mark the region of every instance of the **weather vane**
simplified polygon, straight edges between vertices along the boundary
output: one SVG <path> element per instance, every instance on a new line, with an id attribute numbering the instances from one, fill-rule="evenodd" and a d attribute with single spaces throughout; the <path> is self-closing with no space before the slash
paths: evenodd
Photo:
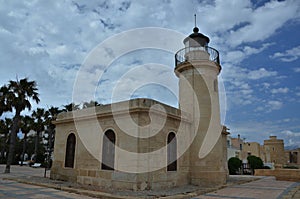
<path id="1" fill-rule="evenodd" d="M 195 28 L 196 26 L 196 14 L 194 14 Z"/>

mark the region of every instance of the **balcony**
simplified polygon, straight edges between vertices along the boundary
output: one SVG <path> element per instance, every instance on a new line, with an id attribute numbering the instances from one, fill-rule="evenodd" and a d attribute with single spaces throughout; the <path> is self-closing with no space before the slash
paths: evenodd
<path id="1" fill-rule="evenodd" d="M 197 47 L 187 47 L 180 50 L 175 54 L 175 66 L 177 66 L 183 63 L 190 62 L 188 61 L 205 60 L 209 60 L 214 62 L 220 66 L 219 53 L 216 49 L 206 46 L 206 47 L 199 46 Z"/>

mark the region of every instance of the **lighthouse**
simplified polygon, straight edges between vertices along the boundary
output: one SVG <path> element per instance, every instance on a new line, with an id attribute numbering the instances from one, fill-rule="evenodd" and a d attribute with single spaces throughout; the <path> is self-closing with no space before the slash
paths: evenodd
<path id="1" fill-rule="evenodd" d="M 208 46 L 210 38 L 199 32 L 199 28 L 195 26 L 192 33 L 182 41 L 185 47 L 175 54 L 175 73 L 179 80 L 179 107 L 181 111 L 186 112 L 191 116 L 192 120 L 191 130 L 188 136 L 194 138 L 190 147 L 190 178 L 191 184 L 198 185 L 208 186 L 208 184 L 212 186 L 225 183 L 227 174 L 226 161 L 226 157 L 224 160 L 224 135 L 222 135 L 222 126 L 220 122 L 220 109 L 218 85 L 218 76 L 221 72 L 221 68 L 219 56 L 219 52 L 215 49 Z"/>
<path id="2" fill-rule="evenodd" d="M 179 108 L 173 107 L 153 99 L 145 98 L 137 98 L 69 112 L 60 113 L 54 123 L 56 127 L 56 133 L 54 151 L 54 159 L 51 170 L 51 179 L 64 180 L 116 190 L 158 190 L 184 186 L 191 184 L 204 188 L 220 186 L 226 183 L 227 174 L 226 141 L 226 129 L 220 124 L 220 116 L 218 78 L 221 68 L 218 50 L 208 46 L 210 39 L 200 32 L 199 28 L 195 26 L 192 33 L 183 40 L 184 47 L 175 54 L 175 72 L 179 80 Z M 153 34 L 142 34 L 144 30 L 135 28 L 134 35 L 152 36 L 148 42 L 153 41 Z M 165 34 L 161 34 L 160 41 L 171 39 L 168 30 Z M 129 41 L 118 35 L 120 46 L 124 40 L 127 45 Z M 146 28 L 148 32 L 162 31 L 162 29 Z M 105 57 L 107 54 L 99 54 L 97 49 L 97 55 Z"/>

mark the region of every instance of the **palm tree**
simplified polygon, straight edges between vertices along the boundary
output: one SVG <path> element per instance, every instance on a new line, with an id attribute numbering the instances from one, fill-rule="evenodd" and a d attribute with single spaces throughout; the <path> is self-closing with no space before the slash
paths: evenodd
<path id="1" fill-rule="evenodd" d="M 0 117 L 4 112 L 11 111 L 11 108 L 9 100 L 7 97 L 7 96 L 9 92 L 9 88 L 5 85 L 1 87 L 0 90 Z"/>
<path id="2" fill-rule="evenodd" d="M 1 159 L 1 163 L 3 163 L 5 159 L 5 155 L 7 151 L 8 141 L 9 135 L 8 137 L 11 128 L 12 122 L 12 120 L 8 118 L 5 118 L 5 120 L 0 120 L 0 127 L 1 143 L 1 151 L 0 155 Z"/>
<path id="3" fill-rule="evenodd" d="M 74 110 L 79 110 L 80 109 L 79 105 L 74 103 L 69 103 L 71 104 L 63 105 L 64 108 L 63 111 L 68 112 L 70 112 Z"/>
<path id="4" fill-rule="evenodd" d="M 9 150 L 6 167 L 5 169 L 5 173 L 10 173 L 10 168 L 11 164 L 13 161 L 15 153 L 16 142 L 17 132 L 19 131 L 20 115 L 22 111 L 26 109 L 26 108 L 30 110 L 31 106 L 30 99 L 34 100 L 37 104 L 41 100 L 39 99 L 37 90 L 36 83 L 35 81 L 30 81 L 26 78 L 19 80 L 15 81 L 10 80 L 8 86 L 8 93 L 6 94 L 6 98 L 9 103 L 7 103 L 9 106 L 15 110 L 15 114 L 13 120 L 11 131 Z"/>
<path id="5" fill-rule="evenodd" d="M 55 126 L 52 122 L 56 120 L 57 116 L 63 110 L 61 110 L 57 107 L 52 107 L 47 111 L 48 113 L 48 117 L 46 119 L 46 133 L 49 135 L 47 136 L 48 142 L 48 151 L 47 149 L 48 155 L 47 153 L 48 157 L 47 158 L 48 168 L 50 168 L 50 161 L 51 155 L 53 151 L 54 142 L 55 134 Z"/>
<path id="6" fill-rule="evenodd" d="M 48 117 L 46 119 L 46 124 L 48 132 L 49 136 L 48 134 L 49 139 L 50 145 L 49 144 L 50 150 L 53 146 L 54 139 L 55 133 L 55 126 L 52 122 L 56 120 L 58 114 L 62 112 L 62 110 L 61 110 L 57 107 L 50 107 L 52 108 L 48 109 Z"/>
<path id="7" fill-rule="evenodd" d="M 83 103 L 83 107 L 81 108 L 88 108 L 97 106 L 101 106 L 103 104 L 100 104 L 96 101 L 91 100 L 90 102 L 85 102 Z"/>
<path id="8" fill-rule="evenodd" d="M 30 130 L 34 129 L 33 128 L 34 121 L 32 117 L 25 115 L 27 116 L 22 116 L 21 119 L 21 127 L 20 125 L 21 130 L 24 135 L 23 140 L 23 144 L 21 158 L 21 166 L 23 166 L 23 161 L 25 161 L 25 157 L 27 142 L 27 136 Z"/>
<path id="9" fill-rule="evenodd" d="M 40 143 L 40 133 L 42 133 L 45 129 L 46 122 L 45 118 L 49 115 L 48 114 L 45 110 L 41 108 L 37 108 L 37 110 L 33 111 L 32 116 L 34 120 L 33 129 L 36 133 L 35 141 L 34 156 L 34 161 L 38 160 L 37 159 L 39 143 Z"/>

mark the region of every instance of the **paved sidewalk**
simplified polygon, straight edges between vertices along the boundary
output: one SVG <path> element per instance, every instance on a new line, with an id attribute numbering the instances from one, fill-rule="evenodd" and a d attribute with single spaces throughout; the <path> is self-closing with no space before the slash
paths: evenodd
<path id="1" fill-rule="evenodd" d="M 274 177 L 233 176 L 230 177 L 228 182 L 222 189 L 218 188 L 210 189 L 201 189 L 201 187 L 193 186 L 192 185 L 170 189 L 154 191 L 122 191 L 103 189 L 96 187 L 67 182 L 50 180 L 49 177 L 50 171 L 47 171 L 47 178 L 44 178 L 44 169 L 40 168 L 32 168 L 25 166 L 12 166 L 10 174 L 3 174 L 4 169 L 4 165 L 0 165 L 0 198 L 9 198 L 13 199 L 18 198 L 70 198 L 88 198 L 131 199 L 145 198 L 150 199 L 156 198 L 169 199 L 189 198 L 200 199 L 221 199 L 219 198 L 234 199 L 300 199 L 300 183 L 281 181 L 276 181 Z"/>
<path id="2" fill-rule="evenodd" d="M 265 178 L 255 181 L 239 185 L 235 185 L 199 196 L 192 199 L 196 199 L 235 199 L 281 199 L 279 198 L 286 199 L 300 199 L 300 183 L 295 182 L 281 181 L 276 181 L 274 177 L 265 177 Z"/>
<path id="3" fill-rule="evenodd" d="M 92 199 L 91 197 L 79 195 L 80 194 L 71 193 L 50 188 L 26 184 L 8 180 L 1 180 L 0 178 L 0 198 L 7 199 Z"/>

